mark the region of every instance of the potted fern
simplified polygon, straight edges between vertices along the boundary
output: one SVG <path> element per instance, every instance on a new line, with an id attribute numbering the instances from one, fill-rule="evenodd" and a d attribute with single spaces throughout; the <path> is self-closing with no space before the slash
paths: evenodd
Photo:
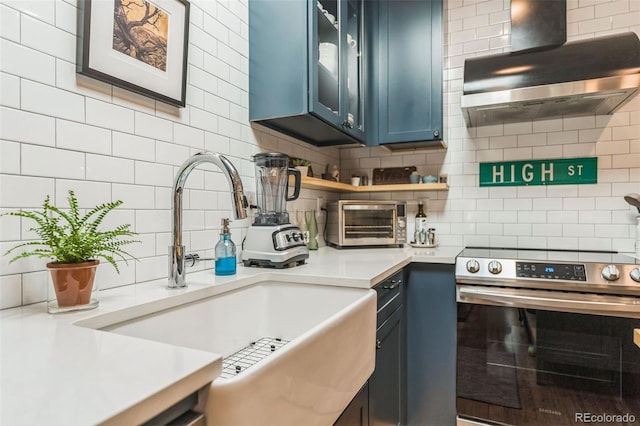
<path id="1" fill-rule="evenodd" d="M 31 256 L 53 259 L 45 265 L 50 271 L 57 300 L 49 302 L 49 312 L 53 313 L 74 310 L 95 308 L 98 304 L 97 298 L 92 297 L 96 270 L 101 258 L 110 263 L 120 273 L 115 259 L 121 259 L 128 263 L 127 258 L 134 258 L 130 254 L 123 250 L 123 246 L 139 241 L 130 238 L 136 234 L 130 230 L 130 224 L 121 225 L 111 230 L 102 230 L 100 227 L 106 215 L 114 209 L 122 204 L 121 200 L 100 204 L 81 216 L 78 201 L 73 190 L 68 190 L 69 211 L 65 211 L 51 204 L 49 195 L 45 198 L 42 211 L 28 211 L 22 210 L 4 214 L 33 220 L 36 224 L 31 230 L 39 236 L 40 240 L 23 242 L 8 250 L 5 255 L 9 254 L 20 248 L 26 248 L 23 252 L 11 259 L 9 263 Z"/>

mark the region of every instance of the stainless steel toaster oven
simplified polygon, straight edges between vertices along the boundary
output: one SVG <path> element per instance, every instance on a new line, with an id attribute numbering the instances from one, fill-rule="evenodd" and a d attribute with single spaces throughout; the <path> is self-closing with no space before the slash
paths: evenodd
<path id="1" fill-rule="evenodd" d="M 355 247 L 401 247 L 406 241 L 406 219 L 407 209 L 406 202 L 400 201 L 343 200 L 327 204 L 327 219 L 326 240 L 327 244 L 338 248 Z"/>

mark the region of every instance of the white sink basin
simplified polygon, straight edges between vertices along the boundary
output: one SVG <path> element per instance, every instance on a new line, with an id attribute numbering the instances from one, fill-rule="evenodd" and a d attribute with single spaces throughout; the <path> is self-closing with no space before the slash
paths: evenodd
<path id="1" fill-rule="evenodd" d="M 375 362 L 376 297 L 373 290 L 305 284 L 264 281 L 252 285 L 134 319 L 104 326 L 104 320 L 98 322 L 101 330 L 217 353 L 227 357 L 246 347 L 252 342 L 265 337 L 282 339 L 289 342 L 242 372 L 229 378 L 219 377 L 213 382 L 209 394 L 206 411 L 207 423 L 213 425 L 326 425 L 334 422 L 373 371 Z M 89 322 L 81 325 L 92 327 Z"/>

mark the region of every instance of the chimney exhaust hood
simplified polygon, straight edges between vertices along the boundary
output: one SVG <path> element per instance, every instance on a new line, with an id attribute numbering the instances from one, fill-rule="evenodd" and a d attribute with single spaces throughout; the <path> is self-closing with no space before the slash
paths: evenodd
<path id="1" fill-rule="evenodd" d="M 470 127 L 564 116 L 575 116 L 597 114 L 612 114 L 640 91 L 640 39 L 632 32 L 566 43 L 566 5 L 565 0 L 556 2 L 565 13 L 555 13 L 556 18 L 543 17 L 536 11 L 530 12 L 530 18 L 522 18 L 522 11 L 535 4 L 549 5 L 548 1 L 530 0 L 512 0 L 512 47 L 524 49 L 509 53 L 468 59 L 465 61 L 463 94 L 461 104 L 466 125 Z M 563 19 L 561 25 L 550 23 L 556 32 L 549 31 L 549 19 Z"/>

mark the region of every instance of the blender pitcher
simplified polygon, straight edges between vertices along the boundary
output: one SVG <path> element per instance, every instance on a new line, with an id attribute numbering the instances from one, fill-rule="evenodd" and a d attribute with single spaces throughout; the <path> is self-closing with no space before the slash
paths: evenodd
<path id="1" fill-rule="evenodd" d="M 288 212 L 286 210 L 286 202 L 295 200 L 299 196 L 301 180 L 301 175 L 298 169 L 288 167 L 289 159 L 287 155 L 280 153 L 261 153 L 254 155 L 252 159 L 255 163 L 256 191 L 258 212 L 253 223 L 254 226 L 267 226 L 287 224 L 290 223 Z M 293 194 L 289 195 L 289 176 L 294 175 L 294 185 Z"/>

